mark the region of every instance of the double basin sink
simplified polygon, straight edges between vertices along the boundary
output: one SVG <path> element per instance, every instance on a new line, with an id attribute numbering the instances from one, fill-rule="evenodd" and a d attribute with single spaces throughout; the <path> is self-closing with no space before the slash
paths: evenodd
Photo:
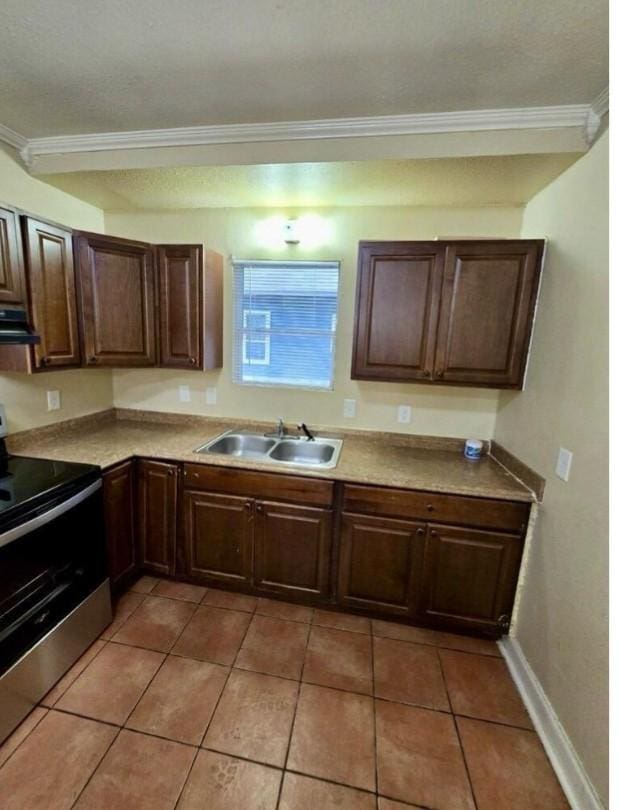
<path id="1" fill-rule="evenodd" d="M 343 440 L 317 437 L 311 440 L 303 437 L 282 436 L 278 437 L 232 429 L 214 439 L 196 450 L 197 453 L 212 454 L 276 463 L 284 465 L 327 469 L 334 468 L 337 464 Z"/>

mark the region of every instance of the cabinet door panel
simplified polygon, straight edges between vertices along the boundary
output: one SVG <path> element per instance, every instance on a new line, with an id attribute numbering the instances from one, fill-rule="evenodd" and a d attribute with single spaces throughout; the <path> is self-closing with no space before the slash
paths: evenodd
<path id="1" fill-rule="evenodd" d="M 329 589 L 329 572 L 332 516 L 329 510 L 301 507 L 260 501 L 256 503 L 254 581 L 258 588 L 283 593 L 294 593 L 327 598 Z"/>
<path id="2" fill-rule="evenodd" d="M 23 224 L 30 289 L 31 309 L 34 325 L 41 338 L 41 343 L 33 347 L 34 364 L 36 368 L 79 366 L 80 355 L 72 232 L 28 217 L 23 217 Z"/>
<path id="3" fill-rule="evenodd" d="M 86 365 L 127 366 L 151 366 L 156 364 L 156 343 L 154 313 L 154 275 L 151 245 L 92 234 L 80 234 L 77 241 L 79 266 L 81 315 Z"/>
<path id="4" fill-rule="evenodd" d="M 443 257 L 443 249 L 435 243 L 361 243 L 359 249 L 359 268 L 354 352 L 352 378 L 407 380 L 430 378 L 432 368 Z"/>
<path id="5" fill-rule="evenodd" d="M 160 365 L 166 367 L 200 369 L 203 364 L 202 339 L 203 279 L 203 250 L 201 245 L 158 245 L 157 250 L 157 263 L 160 309 Z"/>
<path id="6" fill-rule="evenodd" d="M 26 306 L 26 287 L 25 283 L 23 261 L 17 213 L 13 209 L 0 207 L 0 304 Z"/>
<path id="7" fill-rule="evenodd" d="M 374 610 L 381 612 L 408 616 L 414 614 L 416 583 L 420 576 L 421 557 L 423 549 L 424 524 L 346 513 L 342 516 L 340 546 L 340 558 L 338 596 L 340 605 Z"/>
<path id="8" fill-rule="evenodd" d="M 424 619 L 439 626 L 466 629 L 487 630 L 495 632 L 504 630 L 502 617 L 510 617 L 522 551 L 522 539 L 520 535 L 512 535 L 448 526 L 432 525 L 428 534 L 424 559 L 421 613 Z"/>
<path id="9" fill-rule="evenodd" d="M 245 498 L 192 491 L 185 491 L 184 502 L 185 538 L 188 574 L 193 577 L 232 583 L 251 583 L 252 561 L 252 526 L 253 502 Z"/>
<path id="10" fill-rule="evenodd" d="M 138 524 L 141 555 L 144 567 L 156 573 L 169 574 L 174 573 L 175 561 L 177 510 L 177 493 L 178 465 L 140 459 L 138 469 L 139 500 L 138 513 Z"/>
<path id="11" fill-rule="evenodd" d="M 134 514 L 134 462 L 127 461 L 105 472 L 103 478 L 104 507 L 108 565 L 108 571 L 112 586 L 119 586 L 137 570 L 138 562 L 136 544 Z"/>
<path id="12" fill-rule="evenodd" d="M 538 242 L 512 242 L 448 245 L 446 253 L 435 367 L 435 378 L 449 382 L 477 383 L 516 387 L 522 384 L 538 286 L 542 245 Z"/>

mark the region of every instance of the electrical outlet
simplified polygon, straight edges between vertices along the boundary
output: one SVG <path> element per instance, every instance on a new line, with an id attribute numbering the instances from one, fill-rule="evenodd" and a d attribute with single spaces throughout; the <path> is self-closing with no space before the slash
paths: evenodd
<path id="1" fill-rule="evenodd" d="M 191 402 L 191 394 L 190 389 L 188 385 L 179 385 L 178 390 L 179 402 Z"/>
<path id="2" fill-rule="evenodd" d="M 216 387 L 212 386 L 206 387 L 206 405 L 215 405 L 217 401 L 217 391 Z"/>
<path id="3" fill-rule="evenodd" d="M 411 423 L 411 407 L 407 405 L 399 405 L 397 412 L 397 419 L 399 423 Z"/>
<path id="4" fill-rule="evenodd" d="M 47 407 L 49 411 L 59 410 L 61 407 L 60 392 L 57 390 L 53 390 L 51 391 L 47 391 Z"/>
<path id="5" fill-rule="evenodd" d="M 355 418 L 356 414 L 356 400 L 352 399 L 345 399 L 343 409 L 343 416 L 347 418 Z"/>
<path id="6" fill-rule="evenodd" d="M 572 452 L 564 448 L 560 448 L 557 459 L 555 470 L 556 475 L 564 481 L 567 482 L 569 478 L 573 456 Z"/>

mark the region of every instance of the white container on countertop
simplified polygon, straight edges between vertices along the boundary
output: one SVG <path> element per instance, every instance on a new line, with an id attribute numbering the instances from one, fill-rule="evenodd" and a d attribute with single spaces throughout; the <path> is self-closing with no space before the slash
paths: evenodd
<path id="1" fill-rule="evenodd" d="M 476 439 L 467 439 L 464 448 L 464 456 L 469 460 L 478 460 L 481 458 L 483 451 L 483 441 Z"/>

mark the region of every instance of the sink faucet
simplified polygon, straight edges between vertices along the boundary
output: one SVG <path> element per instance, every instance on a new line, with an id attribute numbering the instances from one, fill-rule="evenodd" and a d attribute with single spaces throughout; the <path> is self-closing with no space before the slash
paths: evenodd
<path id="1" fill-rule="evenodd" d="M 267 437 L 276 437 L 282 439 L 286 434 L 286 429 L 283 417 L 278 417 L 277 422 L 276 430 L 273 432 L 268 432 L 264 434 Z"/>

